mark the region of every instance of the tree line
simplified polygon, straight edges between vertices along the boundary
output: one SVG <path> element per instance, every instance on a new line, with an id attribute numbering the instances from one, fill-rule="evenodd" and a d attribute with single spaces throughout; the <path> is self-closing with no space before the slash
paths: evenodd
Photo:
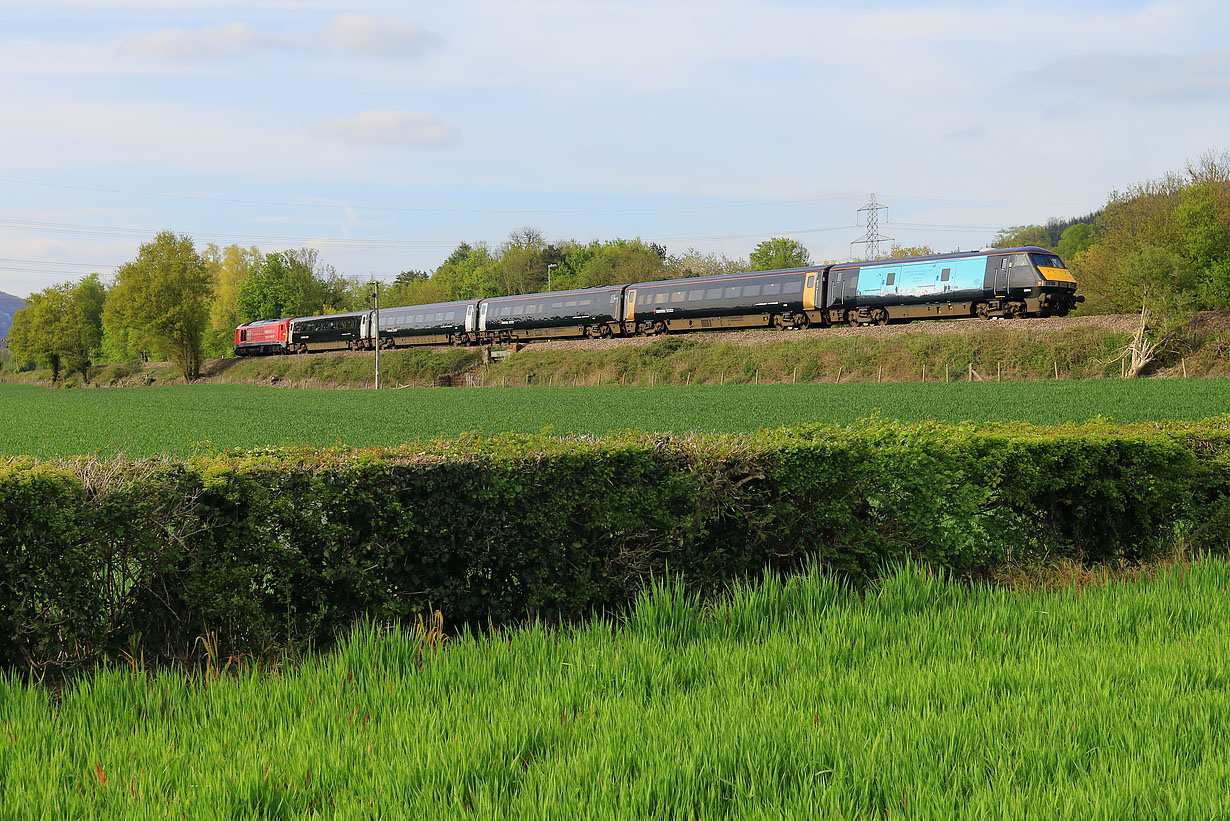
<path id="1" fill-rule="evenodd" d="M 262 319 L 358 311 L 372 307 L 372 290 L 366 278 L 346 278 L 320 259 L 317 249 L 303 248 L 266 253 L 255 247 L 208 245 L 199 252 L 190 236 L 164 231 L 140 247 L 135 259 L 120 266 L 112 283 L 103 283 L 97 273 L 32 294 L 13 320 L 8 339 L 14 367 L 47 367 L 54 381 L 78 373 L 88 383 L 91 366 L 98 363 L 147 361 L 155 357 L 175 363 L 189 382 L 199 377 L 203 359 L 231 354 L 234 329 L 241 323 Z M 388 306 L 480 298 L 555 290 L 810 264 L 807 248 L 793 239 L 781 237 L 761 242 L 746 261 L 693 250 L 672 257 L 663 246 L 641 240 L 548 243 L 538 229 L 523 228 L 494 250 L 483 244 L 462 243 L 434 272 L 404 271 L 382 292 L 382 304 Z"/>
<path id="2" fill-rule="evenodd" d="M 1072 271 L 1086 300 L 1083 313 L 1139 312 L 1146 305 L 1163 335 L 1197 310 L 1230 310 L 1230 152 L 1206 152 L 1182 170 L 1111 192 L 1105 207 L 1090 216 L 1065 222 L 1053 219 L 1046 225 L 1017 226 L 998 233 L 994 247 L 1036 244 L 1057 251 Z"/>
<path id="3" fill-rule="evenodd" d="M 113 282 L 105 283 L 95 274 L 34 293 L 15 316 L 8 341 L 15 367 L 47 366 L 58 381 L 62 374 L 80 373 L 86 382 L 93 363 L 137 361 L 157 357 L 175 362 L 189 381 L 199 376 L 202 359 L 230 354 L 235 326 L 252 320 L 364 310 L 372 305 L 371 287 L 365 278 L 345 278 L 309 247 L 266 253 L 255 247 L 208 245 L 198 252 L 190 236 L 162 232 L 119 268 Z M 993 247 L 1035 245 L 1057 251 L 1071 268 L 1086 299 L 1082 313 L 1137 311 L 1149 304 L 1155 322 L 1171 327 L 1198 309 L 1230 309 L 1230 152 L 1207 152 L 1182 170 L 1111 193 L 1104 208 L 1083 217 L 1008 228 L 997 233 Z M 539 230 L 527 227 L 514 232 L 498 247 L 463 242 L 433 271 L 404 270 L 382 292 L 383 306 L 406 305 L 810 265 L 808 249 L 795 240 L 780 236 L 759 243 L 746 260 L 692 250 L 673 256 L 661 245 L 639 239 L 549 242 Z M 886 256 L 899 257 L 935 253 L 929 245 L 893 246 Z"/>

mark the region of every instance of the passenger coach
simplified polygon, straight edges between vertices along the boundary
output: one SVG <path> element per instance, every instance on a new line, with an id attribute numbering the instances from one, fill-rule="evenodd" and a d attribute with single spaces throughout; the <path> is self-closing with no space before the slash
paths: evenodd
<path id="1" fill-rule="evenodd" d="M 475 339 L 476 307 L 477 301 L 451 302 L 380 309 L 379 316 L 381 346 L 385 348 L 418 345 L 468 344 Z M 358 347 L 368 350 L 373 350 L 375 336 L 372 332 L 372 325 L 375 320 L 374 311 L 363 320 L 361 338 Z"/>
<path id="2" fill-rule="evenodd" d="M 624 286 L 601 287 L 501 297 L 482 300 L 479 304 L 479 342 L 487 342 L 580 337 L 606 338 L 619 333 L 623 317 L 622 307 Z"/>
<path id="3" fill-rule="evenodd" d="M 358 348 L 362 338 L 364 320 L 370 312 L 363 311 L 312 317 L 300 317 L 290 320 L 288 339 L 288 349 L 295 353 Z"/>
<path id="4" fill-rule="evenodd" d="M 680 331 L 769 326 L 803 328 L 822 321 L 816 297 L 825 270 L 822 266 L 640 283 L 628 286 L 625 301 L 624 334 L 657 334 Z"/>

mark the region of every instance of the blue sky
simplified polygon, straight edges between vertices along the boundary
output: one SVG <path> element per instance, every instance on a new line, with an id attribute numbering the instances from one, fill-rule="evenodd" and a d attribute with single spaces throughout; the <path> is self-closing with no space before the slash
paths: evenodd
<path id="1" fill-rule="evenodd" d="M 1203 152 L 1230 148 L 1230 4 L 1208 0 L 1156 2 L 736 2 L 729 0 L 338 2 L 301 0 L 0 0 L 0 291 L 21 295 L 98 270 L 106 278 L 160 229 L 188 233 L 199 242 L 281 248 L 313 245 L 343 275 L 390 279 L 403 269 L 434 269 L 460 241 L 500 244 L 513 230 L 533 225 L 551 239 L 644 237 L 680 253 L 690 248 L 744 258 L 760 239 L 787 234 L 806 244 L 816 260 L 847 258 L 862 232 L 855 214 L 873 192 L 882 203 L 881 234 L 941 251 L 986 245 L 999 227 L 1084 214 L 1101 207 L 1110 191 L 1181 168 Z"/>

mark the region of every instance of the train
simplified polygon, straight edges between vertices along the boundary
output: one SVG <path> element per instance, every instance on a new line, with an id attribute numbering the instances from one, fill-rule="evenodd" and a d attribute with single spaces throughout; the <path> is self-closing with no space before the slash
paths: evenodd
<path id="1" fill-rule="evenodd" d="M 1077 282 L 1058 255 L 1041 247 L 1027 246 L 893 259 L 830 264 L 415 305 L 317 316 L 266 319 L 242 324 L 235 329 L 234 351 L 239 357 L 333 350 L 369 350 L 422 345 L 492 345 L 548 339 L 627 337 L 723 329 L 766 328 L 798 329 L 839 325 L 878 325 L 922 319 L 966 317 L 1012 318 L 1064 316 L 1085 298 L 1077 294 Z"/>

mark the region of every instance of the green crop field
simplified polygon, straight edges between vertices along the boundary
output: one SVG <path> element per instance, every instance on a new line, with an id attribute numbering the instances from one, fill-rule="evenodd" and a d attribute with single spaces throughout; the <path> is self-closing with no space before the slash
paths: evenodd
<path id="1" fill-rule="evenodd" d="M 963 585 L 907 568 L 860 594 L 816 573 L 737 587 L 728 598 L 704 607 L 658 584 L 626 618 L 557 629 L 540 626 L 441 641 L 433 631 L 359 629 L 337 652 L 277 668 L 147 672 L 137 663 L 101 670 L 58 691 L 0 677 L 0 804 L 6 817 L 375 818 L 1214 818 L 1230 814 L 1230 752 L 1224 742 L 1230 706 L 1226 640 L 1230 632 L 1230 566 L 1222 559 L 1158 570 L 1156 577 L 1045 592 Z"/>
<path id="2" fill-rule="evenodd" d="M 906 421 L 927 420 L 1026 421 L 1042 425 L 1081 421 L 1100 415 L 1127 422 L 1172 419 L 1192 420 L 1230 413 L 1230 392 L 1225 379 L 1138 381 L 1105 380 L 978 383 L 797 384 L 705 386 L 363 390 L 301 390 L 232 385 L 204 385 L 92 390 L 55 390 L 31 386 L 0 385 L 0 454 L 47 457 L 94 453 L 139 456 L 160 453 L 185 456 L 202 449 L 288 445 L 389 445 L 468 432 L 540 432 L 601 434 L 626 429 L 660 432 L 747 432 L 761 428 L 820 421 L 843 424 L 874 415 Z"/>

